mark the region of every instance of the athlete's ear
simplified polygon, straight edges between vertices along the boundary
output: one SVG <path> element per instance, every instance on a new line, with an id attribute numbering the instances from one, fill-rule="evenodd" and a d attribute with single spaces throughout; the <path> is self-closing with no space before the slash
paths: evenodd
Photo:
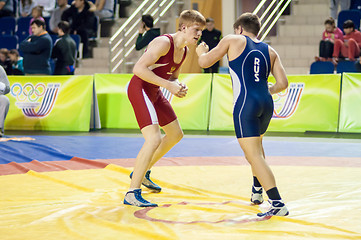
<path id="1" fill-rule="evenodd" d="M 244 29 L 240 26 L 238 26 L 238 27 L 234 29 L 235 34 L 242 34 L 243 30 Z"/>
<path id="2" fill-rule="evenodd" d="M 182 24 L 181 27 L 181 31 L 186 31 L 184 30 L 188 27 L 184 24 Z"/>

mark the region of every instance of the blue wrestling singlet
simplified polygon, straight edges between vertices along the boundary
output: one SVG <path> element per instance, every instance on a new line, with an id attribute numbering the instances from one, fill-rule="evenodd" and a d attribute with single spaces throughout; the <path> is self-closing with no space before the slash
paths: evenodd
<path id="1" fill-rule="evenodd" d="M 264 134 L 267 129 L 273 113 L 273 100 L 271 94 L 269 93 L 267 80 L 270 72 L 271 66 L 268 45 L 261 42 L 253 42 L 249 37 L 245 36 L 247 41 L 246 46 L 242 54 L 235 59 L 229 62 L 230 75 L 232 80 L 234 101 L 234 108 L 233 113 L 234 125 L 237 138 L 254 137 Z"/>

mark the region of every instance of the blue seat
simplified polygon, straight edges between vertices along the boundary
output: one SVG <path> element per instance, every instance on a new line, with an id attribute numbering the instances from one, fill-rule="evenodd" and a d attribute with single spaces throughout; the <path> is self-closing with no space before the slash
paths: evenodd
<path id="1" fill-rule="evenodd" d="M 51 69 L 51 75 L 53 75 L 55 68 L 55 63 L 54 59 L 50 58 L 49 61 L 49 62 Z"/>
<path id="2" fill-rule="evenodd" d="M 76 44 L 76 48 L 79 49 L 79 44 L 80 46 L 81 39 L 79 35 L 72 34 L 70 35 L 75 42 Z"/>
<path id="3" fill-rule="evenodd" d="M 310 74 L 333 74 L 334 72 L 334 66 L 332 62 L 326 61 L 324 62 L 322 61 L 312 62 L 310 69 Z"/>
<path id="4" fill-rule="evenodd" d="M 0 19 L 0 35 L 13 35 L 15 32 L 16 21 L 14 17 L 3 17 L 1 18 Z"/>
<path id="5" fill-rule="evenodd" d="M 17 36 L 12 36 L 7 35 L 3 36 L 0 36 L 0 49 L 2 48 L 6 48 L 10 50 L 13 49 L 17 49 L 18 41 L 18 40 Z"/>
<path id="6" fill-rule="evenodd" d="M 361 16 L 361 12 L 357 10 L 343 10 L 338 14 L 337 25 L 343 32 L 343 26 L 344 22 L 348 20 L 352 20 L 353 21 L 355 25 L 355 29 L 359 29 L 360 25 Z"/>
<path id="7" fill-rule="evenodd" d="M 16 34 L 18 37 L 19 42 L 21 42 L 29 36 L 29 30 L 31 17 L 19 17 L 17 21 L 17 29 Z"/>
<path id="8" fill-rule="evenodd" d="M 356 62 L 354 61 L 340 61 L 338 64 L 336 69 L 337 73 L 341 73 L 346 72 L 353 73 L 358 72 L 355 66 Z"/>
<path id="9" fill-rule="evenodd" d="M 30 23 L 30 22 L 32 18 L 30 17 L 19 17 L 17 21 L 17 25 L 18 29 L 16 30 L 25 30 L 29 31 Z"/>
<path id="10" fill-rule="evenodd" d="M 52 38 L 53 46 L 58 38 L 58 35 L 50 34 L 51 40 Z"/>
<path id="11" fill-rule="evenodd" d="M 45 22 L 46 26 L 46 32 L 47 30 L 49 34 L 51 32 L 50 27 L 50 22 L 49 24 L 50 20 L 50 16 L 48 17 L 44 17 Z"/>
<path id="12" fill-rule="evenodd" d="M 16 33 L 16 35 L 18 38 L 19 43 L 20 43 L 24 40 L 29 36 L 29 32 L 27 31 L 19 31 L 19 29 Z"/>
<path id="13" fill-rule="evenodd" d="M 361 11 L 361 0 L 352 0 L 351 3 L 350 10 L 356 10 Z"/>

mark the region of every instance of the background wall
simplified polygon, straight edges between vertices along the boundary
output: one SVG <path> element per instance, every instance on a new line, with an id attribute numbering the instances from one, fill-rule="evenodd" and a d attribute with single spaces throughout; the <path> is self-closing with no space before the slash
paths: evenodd
<path id="1" fill-rule="evenodd" d="M 223 2 L 228 1 L 234 2 L 234 0 L 191 0 L 191 9 L 197 10 L 203 14 L 205 18 L 212 17 L 215 21 L 215 28 L 216 28 L 222 31 L 223 25 L 223 20 L 224 22 L 223 16 L 226 16 L 228 14 L 223 14 Z M 201 69 L 198 64 L 198 60 L 195 51 L 196 46 L 191 46 L 189 53 L 186 60 L 183 64 L 181 71 L 183 73 L 202 73 Z"/>
<path id="2" fill-rule="evenodd" d="M 97 74 L 93 76 L 48 76 L 44 77 L 36 76 L 8 76 L 11 86 L 9 114 L 5 122 L 5 129 L 18 130 L 73 131 L 87 131 L 94 126 L 90 124 L 91 110 L 94 106 L 99 106 L 100 118 L 101 125 L 105 128 L 138 129 L 133 110 L 127 96 L 127 85 L 131 78 L 132 74 Z M 274 107 L 274 114 L 268 131 L 281 132 L 295 132 L 316 131 L 361 133 L 361 120 L 359 108 L 361 85 L 361 74 L 352 74 L 344 73 L 342 74 L 288 75 L 289 83 L 288 89 L 278 94 L 273 95 Z M 186 130 L 208 130 L 233 131 L 232 111 L 233 111 L 232 85 L 229 74 L 181 74 L 178 79 L 190 88 L 187 97 L 183 99 L 172 97 L 170 101 L 178 117 L 182 128 Z M 55 92 L 56 97 L 47 97 L 49 91 Z M 92 103 L 92 99 L 98 99 L 98 101 Z M 274 82 L 271 76 L 268 81 Z"/>

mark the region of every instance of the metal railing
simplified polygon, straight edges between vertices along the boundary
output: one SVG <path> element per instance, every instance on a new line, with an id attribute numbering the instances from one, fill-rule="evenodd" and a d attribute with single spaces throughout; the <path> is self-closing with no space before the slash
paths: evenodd
<path id="1" fill-rule="evenodd" d="M 145 0 L 140 2 L 141 3 L 131 15 L 109 40 L 109 72 L 111 73 L 118 72 L 120 67 L 122 73 L 126 73 L 127 61 L 131 55 L 135 50 L 135 42 L 138 35 L 138 27 L 141 20 L 141 16 L 145 14 L 149 14 L 153 16 L 154 20 L 154 25 L 158 23 L 164 16 L 173 4 L 176 3 L 176 0 Z"/>
<path id="2" fill-rule="evenodd" d="M 272 28 L 276 23 L 289 4 L 290 4 L 291 0 L 272 0 L 272 1 L 265 10 L 260 18 L 262 25 L 258 36 L 261 41 L 265 39 Z M 257 14 L 262 7 L 263 7 L 267 0 L 262 0 L 256 8 L 253 13 Z M 276 2 L 278 2 L 278 3 L 273 9 L 269 16 L 263 21 L 266 16 Z M 285 2 L 283 6 L 281 5 Z M 277 13 L 276 17 L 274 15 Z M 268 23 L 272 20 L 270 24 Z"/>

